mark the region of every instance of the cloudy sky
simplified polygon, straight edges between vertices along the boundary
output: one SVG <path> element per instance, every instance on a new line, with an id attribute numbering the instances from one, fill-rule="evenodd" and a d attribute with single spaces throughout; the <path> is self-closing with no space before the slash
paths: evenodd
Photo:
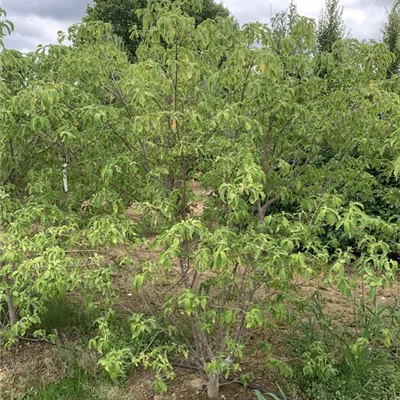
<path id="1" fill-rule="evenodd" d="M 86 5 L 93 0 L 0 0 L 0 5 L 7 11 L 7 17 L 15 24 L 15 30 L 12 35 L 6 38 L 5 43 L 8 48 L 15 48 L 25 52 L 34 50 L 38 44 L 44 44 L 55 43 L 57 38 L 57 31 L 66 29 L 74 23 L 79 22 L 85 14 Z M 347 29 L 351 31 L 351 35 L 359 39 L 381 39 L 380 31 L 382 24 L 386 19 L 386 10 L 393 4 L 393 0 L 342 0 L 341 4 L 345 7 L 343 14 Z M 224 0 L 223 2 L 240 23 L 255 21 L 268 22 L 271 15 L 287 8 L 290 0 Z M 325 0 L 297 0 L 299 14 L 314 18 L 317 18 Z"/>

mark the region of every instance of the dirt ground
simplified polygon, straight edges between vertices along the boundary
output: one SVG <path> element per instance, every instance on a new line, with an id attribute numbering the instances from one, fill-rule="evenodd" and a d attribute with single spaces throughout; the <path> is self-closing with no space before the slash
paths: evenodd
<path id="1" fill-rule="evenodd" d="M 0 376 L 2 393 L 1 398 L 6 399 L 16 395 L 25 393 L 29 388 L 49 385 L 62 379 L 68 374 L 67 367 L 68 363 L 61 357 L 59 347 L 46 343 L 26 341 L 24 340 L 10 350 L 2 350 L 0 362 Z M 176 378 L 169 386 L 168 394 L 155 394 L 152 387 L 152 376 L 151 372 L 140 369 L 135 370 L 128 378 L 121 392 L 115 391 L 116 395 L 107 394 L 101 398 L 124 400 L 122 399 L 147 400 L 207 399 L 206 394 L 200 375 L 195 371 L 183 368 L 176 368 Z M 307 283 L 299 278 L 295 283 L 298 287 L 297 297 L 306 299 L 318 290 L 324 301 L 326 309 L 334 315 L 336 320 L 346 325 L 353 317 L 354 304 L 360 300 L 362 293 L 361 285 L 352 298 L 345 298 L 336 289 L 323 286 L 320 279 L 314 279 Z M 120 298 L 119 305 L 122 311 L 146 312 L 152 301 L 151 296 L 145 299 L 136 294 L 132 286 L 132 278 L 127 271 L 121 271 L 113 276 Z M 243 370 L 254 372 L 255 380 L 250 384 L 278 392 L 278 385 L 287 385 L 288 381 L 283 381 L 277 372 L 266 367 L 262 357 L 257 353 L 246 355 L 243 361 Z M 286 328 L 283 324 L 276 329 L 268 329 L 261 332 L 256 332 L 246 339 L 262 340 L 271 344 L 273 351 L 274 357 L 286 360 L 285 355 L 286 346 L 285 339 Z M 228 382 L 223 382 L 221 389 L 221 399 L 226 400 L 234 399 L 241 400 L 249 400 L 255 398 L 254 392 L 236 383 Z M 384 305 L 393 304 L 395 297 L 400 296 L 400 284 L 397 280 L 393 286 L 377 292 L 377 301 Z M 153 260 L 157 254 L 144 248 L 140 248 L 130 255 L 139 261 Z M 171 283 L 164 277 L 155 283 L 154 289 L 161 292 L 169 288 Z M 301 395 L 291 394 L 292 399 L 306 400 Z M 121 248 L 118 252 L 122 255 L 128 250 Z M 89 360 L 93 364 L 96 369 L 95 361 Z"/>
<path id="2" fill-rule="evenodd" d="M 22 341 L 10 350 L 1 349 L 0 358 L 0 373 L 1 399 L 7 399 L 12 395 L 16 396 L 25 393 L 29 388 L 39 386 L 46 386 L 56 382 L 63 378 L 67 372 L 64 364 L 60 362 L 59 351 L 53 345 L 42 342 L 36 342 Z"/>
<path id="3" fill-rule="evenodd" d="M 129 388 L 134 394 L 134 398 L 138 400 L 169 400 L 186 399 L 190 400 L 194 399 L 203 400 L 207 400 L 206 392 L 199 374 L 193 371 L 189 371 L 179 367 L 176 371 L 177 375 L 170 387 L 167 393 L 159 394 L 155 394 L 152 388 L 152 383 L 151 376 L 147 378 L 141 373 L 134 374 L 127 383 Z M 222 400 L 227 399 L 248 400 L 256 398 L 250 391 L 236 384 L 224 384 L 221 388 L 221 392 L 220 396 Z"/>
<path id="4" fill-rule="evenodd" d="M 1 400 L 12 399 L 27 392 L 31 389 L 46 386 L 57 382 L 67 376 L 68 363 L 60 355 L 59 349 L 55 346 L 44 342 L 31 342 L 23 341 L 11 350 L 2 350 L 0 366 Z M 177 367 L 176 372 L 176 378 L 171 382 L 167 393 L 158 394 L 154 392 L 152 385 L 153 379 L 152 372 L 139 368 L 133 372 L 122 387 L 107 387 L 98 391 L 100 399 L 141 400 L 175 400 L 180 399 L 195 400 L 207 400 L 206 391 L 200 376 L 196 371 Z M 228 382 L 222 382 L 220 397 L 223 400 L 235 399 L 240 400 L 248 400 L 256 398 L 253 392 L 236 383 Z M 265 387 L 262 376 L 265 371 L 260 371 L 261 373 L 254 385 Z M 254 363 L 251 368 L 257 368 Z"/>

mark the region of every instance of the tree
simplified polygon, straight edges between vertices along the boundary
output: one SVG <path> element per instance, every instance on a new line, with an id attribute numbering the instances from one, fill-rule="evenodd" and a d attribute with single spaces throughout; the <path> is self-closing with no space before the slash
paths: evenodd
<path id="1" fill-rule="evenodd" d="M 218 398 L 221 380 L 241 371 L 249 335 L 275 326 L 288 317 L 288 301 L 294 297 L 294 279 L 321 275 L 344 294 L 350 294 L 358 277 L 373 298 L 380 287 L 393 283 L 398 265 L 393 254 L 399 251 L 400 229 L 397 218 L 380 218 L 367 212 L 363 205 L 379 197 L 389 210 L 400 206 L 400 188 L 381 193 L 372 168 L 388 179 L 397 179 L 400 173 L 400 158 L 398 82 L 384 79 L 392 57 L 383 44 L 343 41 L 318 61 L 308 50 L 315 39 L 313 22 L 302 18 L 284 40 L 283 51 L 278 53 L 274 35 L 267 24 L 248 24 L 238 31 L 231 19 L 206 20 L 197 25 L 178 2 L 153 1 L 143 10 L 136 64 L 130 64 L 115 42 L 110 25 L 96 20 L 71 27 L 66 35 L 60 35 L 60 44 L 39 49 L 28 57 L 8 51 L 2 52 L 1 107 L 4 134 L 0 139 L 2 158 L 0 177 L 6 181 L 2 193 L 2 268 L 0 286 L 3 299 L 10 290 L 19 312 L 17 324 L 7 320 L 2 335 L 11 342 L 39 323 L 45 299 L 50 300 L 62 291 L 73 290 L 102 309 L 104 315 L 96 321 L 98 333 L 88 344 L 101 354 L 100 364 L 117 380 L 127 365 L 143 365 L 154 370 L 156 391 L 165 391 L 174 374 L 172 362 L 187 357 L 203 376 L 209 398 Z M 114 271 L 126 271 L 144 307 L 128 311 L 132 340 L 139 343 L 144 334 L 163 335 L 169 342 L 152 343 L 139 353 L 111 342 L 109 324 L 119 298 Z M 132 204 L 157 235 L 154 241 L 141 234 L 140 224 L 129 218 L 126 211 Z M 140 260 L 133 251 L 140 245 L 155 250 L 153 260 Z M 291 368 L 268 352 L 265 360 L 291 374 Z M 324 80 L 314 73 L 319 62 L 327 72 Z M 61 188 L 66 168 L 69 192 Z M 63 45 L 63 38 L 74 41 L 76 46 Z M 161 278 L 168 286 L 158 284 Z"/>
<path id="2" fill-rule="evenodd" d="M 299 21 L 301 17 L 298 12 L 296 3 L 292 0 L 289 6 L 288 10 L 286 10 L 276 14 L 275 16 L 271 18 L 271 27 L 274 34 L 275 39 L 278 45 L 278 52 L 282 46 L 282 40 L 286 37 L 293 33 L 293 30 Z"/>
<path id="3" fill-rule="evenodd" d="M 298 13 L 296 3 L 292 0 L 288 8 L 289 9 L 276 14 L 271 20 L 271 27 L 277 52 L 278 54 L 289 53 L 293 54 L 301 52 L 302 53 L 306 52 L 309 53 L 313 52 L 315 48 L 314 27 L 313 20 L 303 17 Z M 308 47 L 304 46 L 304 42 L 308 44 Z M 293 38 L 297 39 L 294 42 Z"/>
<path id="4" fill-rule="evenodd" d="M 321 11 L 318 23 L 317 34 L 316 33 L 317 48 L 319 52 L 324 52 L 322 51 L 330 52 L 332 51 L 332 47 L 335 42 L 343 38 L 345 33 L 345 27 L 342 16 L 343 11 L 343 7 L 339 6 L 340 0 L 326 0 L 325 7 Z"/>
<path id="5" fill-rule="evenodd" d="M 328 73 L 326 80 L 313 76 L 316 60 L 308 54 L 309 42 L 301 39 L 313 31 L 313 23 L 302 23 L 286 39 L 287 51 L 277 54 L 273 35 L 266 24 L 248 24 L 240 31 L 234 31 L 231 21 L 207 21 L 197 26 L 175 6 L 153 2 L 143 16 L 142 44 L 137 51 L 138 61 L 118 82 L 110 83 L 109 90 L 128 115 L 133 115 L 131 138 L 139 138 L 148 152 L 136 156 L 149 166 L 146 188 L 152 200 L 140 205 L 158 220 L 160 232 L 154 245 L 161 251 L 158 260 L 140 265 L 134 279 L 134 286 L 146 303 L 157 303 L 163 314 L 133 314 L 132 323 L 135 341 L 146 331 L 167 333 L 175 345 L 152 350 L 146 354 L 131 355 L 128 348 L 110 351 L 102 360 L 103 365 L 112 370 L 117 357 L 120 365 L 129 357 L 135 364 L 150 363 L 157 372 L 156 389 L 166 390 L 165 379 L 174 376 L 168 361 L 170 352 L 190 358 L 205 378 L 209 398 L 217 398 L 222 377 L 240 369 L 239 361 L 245 348 L 247 332 L 269 326 L 277 315 L 284 319 L 284 300 L 296 275 L 307 277 L 324 271 L 345 294 L 352 290 L 344 269 L 361 245 L 363 255 L 357 259 L 358 270 L 370 287 L 372 296 L 375 284 L 390 283 L 396 270 L 396 261 L 373 251 L 381 240 L 389 245 L 393 232 L 399 232 L 396 223 L 384 222 L 364 213 L 361 206 L 354 202 L 354 193 L 362 201 L 374 197 L 369 188 L 375 186 L 366 169 L 372 164 L 393 176 L 393 162 L 399 154 L 398 139 L 388 120 L 380 120 L 374 107 L 390 107 L 390 94 L 383 103 L 365 102 L 365 91 L 371 91 L 371 79 L 380 88 L 374 95 L 383 94 L 382 78 L 390 57 L 383 45 L 345 43 L 325 62 Z M 154 281 L 164 274 L 177 274 L 170 287 L 155 296 L 151 294 Z M 373 149 L 389 142 L 378 134 L 384 127 L 390 131 L 389 135 L 397 144 L 389 147 L 384 160 Z M 190 206 L 198 200 L 192 181 L 198 181 L 203 189 L 203 213 L 193 214 Z M 376 264 L 385 263 L 387 273 L 382 278 L 373 272 L 371 256 Z M 322 234 L 329 231 L 338 231 L 348 242 L 340 251 L 337 237 Z M 184 326 L 176 317 L 180 311 L 186 315 Z M 397 106 L 395 114 L 388 117 L 393 124 L 400 111 Z M 100 339 L 92 342 L 93 348 L 102 343 Z M 268 354 L 268 362 L 274 363 L 273 355 Z M 290 205 L 292 212 L 281 211 Z M 327 85 L 333 88 L 326 96 Z"/>
<path id="6" fill-rule="evenodd" d="M 131 35 L 131 27 L 136 26 L 140 31 L 142 24 L 142 20 L 137 14 L 137 10 L 146 8 L 147 0 L 94 0 L 94 6 L 87 5 L 87 17 L 84 18 L 85 21 L 93 21 L 97 20 L 111 23 L 113 27 L 113 32 L 121 38 L 128 51 L 130 60 L 134 60 L 136 56 L 136 50 L 139 44 L 139 40 Z M 188 4 L 183 6 L 189 15 L 195 18 L 196 25 L 207 19 L 214 19 L 218 17 L 225 18 L 230 15 L 229 11 L 220 3 L 216 3 L 215 0 L 204 0 L 200 10 Z"/>
<path id="7" fill-rule="evenodd" d="M 394 74 L 399 72 L 400 64 L 400 9 L 398 5 L 394 4 L 391 10 L 388 14 L 388 18 L 387 22 L 383 26 L 382 32 L 383 34 L 383 41 L 386 45 L 390 52 L 394 54 L 394 59 L 391 65 L 388 70 L 388 77 Z"/>

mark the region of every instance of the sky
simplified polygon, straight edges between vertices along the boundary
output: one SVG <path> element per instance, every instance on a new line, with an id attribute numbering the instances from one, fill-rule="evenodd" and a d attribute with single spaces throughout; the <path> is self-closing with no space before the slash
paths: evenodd
<path id="1" fill-rule="evenodd" d="M 1 7 L 6 10 L 8 19 L 14 23 L 15 29 L 11 36 L 5 38 L 5 44 L 7 48 L 14 48 L 24 52 L 33 51 L 38 44 L 57 43 L 57 32 L 61 30 L 65 31 L 69 26 L 80 21 L 85 14 L 87 4 L 91 4 L 93 0 L 0 0 Z M 394 0 L 341 0 L 341 4 L 344 8 L 343 15 L 347 30 L 354 37 L 360 40 L 367 39 L 381 40 L 381 27 L 387 16 L 386 10 L 391 8 Z M 254 21 L 269 22 L 270 16 L 288 8 L 289 0 L 224 0 L 223 3 L 241 24 Z M 297 0 L 298 11 L 302 15 L 317 19 L 321 9 L 324 5 L 325 0 Z"/>

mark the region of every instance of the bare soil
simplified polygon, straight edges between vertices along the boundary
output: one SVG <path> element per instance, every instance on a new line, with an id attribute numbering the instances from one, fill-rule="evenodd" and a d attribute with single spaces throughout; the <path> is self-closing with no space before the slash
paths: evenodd
<path id="1" fill-rule="evenodd" d="M 38 342 L 22 341 L 10 350 L 1 349 L 0 357 L 0 373 L 1 399 L 6 399 L 17 395 L 24 394 L 30 387 L 47 386 L 60 380 L 66 376 L 67 372 L 65 364 L 61 362 L 58 350 L 53 345 L 43 342 Z"/>
<path id="2" fill-rule="evenodd" d="M 16 395 L 25 393 L 29 388 L 49 385 L 64 378 L 68 373 L 66 364 L 61 358 L 57 347 L 43 342 L 22 341 L 10 350 L 2 350 L 1 354 L 0 367 L 1 398 L 6 399 Z M 170 384 L 168 394 L 155 394 L 152 387 L 152 373 L 139 368 L 134 371 L 126 382 L 121 393 L 117 391 L 114 397 L 110 393 L 98 398 L 107 398 L 145 400 L 149 399 L 158 400 L 195 399 L 202 400 L 207 398 L 201 377 L 197 372 L 189 369 L 181 368 L 176 368 L 176 379 Z M 340 292 L 333 288 L 323 286 L 320 279 L 314 279 L 307 283 L 299 278 L 295 283 L 298 287 L 298 297 L 304 299 L 308 298 L 318 290 L 325 303 L 326 309 L 334 315 L 336 320 L 345 325 L 350 323 L 353 318 L 354 303 L 358 303 L 363 293 L 361 283 L 352 298 L 344 298 Z M 160 278 L 154 282 L 154 296 L 144 297 L 137 294 L 134 290 L 132 284 L 132 275 L 126 271 L 115 273 L 113 277 L 120 297 L 119 304 L 122 311 L 147 312 L 154 299 L 155 293 L 167 290 L 171 287 L 171 282 L 175 278 L 173 268 L 170 273 L 171 280 L 166 277 Z M 251 385 L 266 388 L 278 393 L 278 385 L 288 390 L 292 399 L 306 400 L 301 395 L 294 393 L 296 389 L 290 386 L 290 382 L 281 378 L 276 371 L 266 367 L 261 353 L 256 352 L 252 354 L 246 354 L 242 365 L 244 371 L 254 373 L 255 378 Z M 285 337 L 287 327 L 282 325 L 275 329 L 270 329 L 254 332 L 246 338 L 250 341 L 262 340 L 271 344 L 275 357 L 287 361 Z M 251 400 L 255 398 L 253 392 L 236 383 L 228 382 L 223 382 L 221 389 L 221 399 Z M 392 288 L 380 289 L 377 294 L 377 301 L 383 305 L 392 305 L 396 296 L 400 296 L 400 285 L 397 280 Z M 127 249 L 119 248 L 119 255 L 127 254 L 131 257 L 136 259 L 138 263 L 154 259 L 157 254 L 145 248 L 137 248 L 133 254 Z M 196 212 L 200 212 L 201 205 L 195 205 Z"/>

